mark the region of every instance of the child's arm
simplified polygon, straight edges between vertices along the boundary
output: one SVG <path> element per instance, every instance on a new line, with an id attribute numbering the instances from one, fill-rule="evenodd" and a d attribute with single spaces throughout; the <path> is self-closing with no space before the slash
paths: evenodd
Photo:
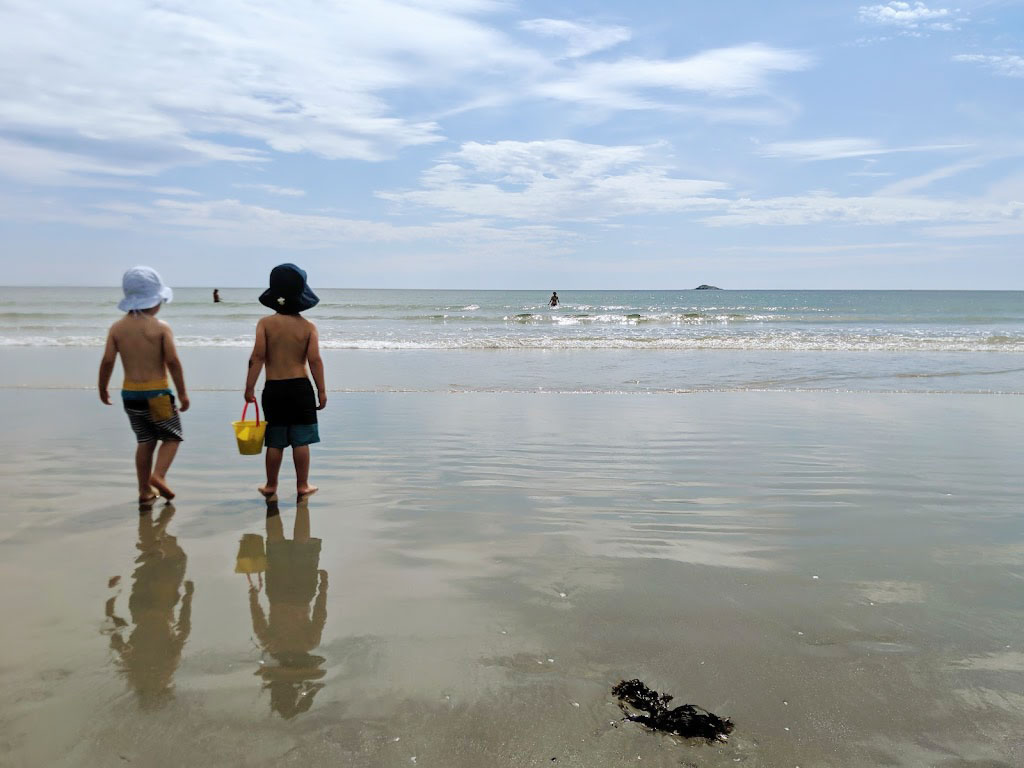
<path id="1" fill-rule="evenodd" d="M 265 362 L 267 342 L 265 326 L 262 320 L 257 325 L 254 347 L 249 360 L 248 371 L 245 388 L 244 396 L 245 402 L 255 402 L 255 386 Z"/>
<path id="2" fill-rule="evenodd" d="M 194 592 L 194 583 L 190 580 L 185 580 L 184 585 L 185 589 L 179 614 L 178 620 L 174 628 L 177 644 L 182 647 L 189 636 L 191 629 L 191 609 L 192 599 Z"/>
<path id="3" fill-rule="evenodd" d="M 307 348 L 307 360 L 311 374 L 317 389 L 319 406 L 318 410 L 325 409 L 327 402 L 327 395 L 324 376 L 324 367 L 319 348 L 318 330 L 314 324 L 310 323 L 311 331 Z"/>
<path id="4" fill-rule="evenodd" d="M 165 326 L 163 342 L 164 346 L 164 361 L 167 369 L 171 376 L 174 383 L 180 405 L 179 410 L 184 413 L 190 406 L 190 400 L 188 396 L 184 379 L 183 368 L 177 353 L 172 332 L 169 326 Z"/>
<path id="5" fill-rule="evenodd" d="M 312 613 L 312 624 L 314 647 L 320 644 L 327 616 L 326 606 L 328 585 L 328 573 L 324 570 L 319 570 L 319 587 Z"/>
<path id="6" fill-rule="evenodd" d="M 270 644 L 271 639 L 268 621 L 260 603 L 258 593 L 254 588 L 250 587 L 249 592 L 249 599 L 251 619 L 254 633 L 257 637 L 262 647 L 266 650 Z"/>
<path id="7" fill-rule="evenodd" d="M 115 366 L 117 354 L 117 348 L 112 330 L 108 335 L 104 352 L 100 363 L 98 383 L 99 396 L 102 402 L 108 405 L 112 404 L 111 403 L 108 390 L 109 382 Z"/>

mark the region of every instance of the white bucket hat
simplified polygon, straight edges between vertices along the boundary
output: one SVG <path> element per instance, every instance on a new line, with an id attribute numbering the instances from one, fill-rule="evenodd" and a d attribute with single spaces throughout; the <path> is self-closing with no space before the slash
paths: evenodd
<path id="1" fill-rule="evenodd" d="M 124 295 L 124 299 L 118 303 L 118 308 L 124 311 L 142 310 L 151 308 L 165 302 L 170 302 L 173 297 L 173 290 L 164 284 L 159 274 L 152 268 L 145 266 L 137 266 L 127 270 L 123 276 L 122 283 Z"/>

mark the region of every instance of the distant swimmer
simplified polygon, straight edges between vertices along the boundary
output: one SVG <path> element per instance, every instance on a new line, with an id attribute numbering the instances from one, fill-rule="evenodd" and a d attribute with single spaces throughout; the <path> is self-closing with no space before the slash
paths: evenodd
<path id="1" fill-rule="evenodd" d="M 558 297 L 557 292 L 553 292 L 551 297 L 549 301 L 549 306 L 553 307 L 557 307 L 560 302 Z"/>
<path id="2" fill-rule="evenodd" d="M 213 302 L 216 303 L 220 303 L 221 301 L 218 289 L 214 289 L 213 292 Z"/>

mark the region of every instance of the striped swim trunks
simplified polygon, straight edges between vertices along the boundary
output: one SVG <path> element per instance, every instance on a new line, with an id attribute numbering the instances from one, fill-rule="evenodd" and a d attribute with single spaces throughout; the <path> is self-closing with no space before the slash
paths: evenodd
<path id="1" fill-rule="evenodd" d="M 156 441 L 182 441 L 184 436 L 174 396 L 170 391 L 167 380 L 136 382 L 126 380 L 122 389 L 123 404 L 133 430 L 139 443 L 146 443 Z"/>

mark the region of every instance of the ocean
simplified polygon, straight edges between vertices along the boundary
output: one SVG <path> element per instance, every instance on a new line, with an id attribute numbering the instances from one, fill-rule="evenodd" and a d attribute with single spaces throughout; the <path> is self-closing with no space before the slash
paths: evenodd
<path id="1" fill-rule="evenodd" d="M 597 355 L 448 356 L 442 367 L 459 372 L 422 387 L 423 357 L 372 357 L 384 370 L 410 358 L 420 361 L 383 381 L 357 373 L 358 384 L 343 382 L 341 389 L 426 389 L 598 391 L 669 391 L 800 388 L 898 391 L 1024 392 L 1024 291 L 562 291 L 560 307 L 549 308 L 547 291 L 423 290 L 318 290 L 322 302 L 307 315 L 318 324 L 324 350 L 430 352 L 601 352 Z M 117 317 L 117 288 L 8 288 L 0 305 L 0 348 L 101 347 L 108 325 Z M 183 349 L 247 349 L 251 344 L 256 320 L 267 311 L 256 301 L 260 288 L 221 288 L 222 303 L 211 302 L 212 288 L 183 288 L 161 312 Z M 226 379 L 208 382 L 211 387 L 229 386 Z M 571 360 L 571 374 L 560 369 Z M 5 378 L 0 384 L 24 383 Z"/>

